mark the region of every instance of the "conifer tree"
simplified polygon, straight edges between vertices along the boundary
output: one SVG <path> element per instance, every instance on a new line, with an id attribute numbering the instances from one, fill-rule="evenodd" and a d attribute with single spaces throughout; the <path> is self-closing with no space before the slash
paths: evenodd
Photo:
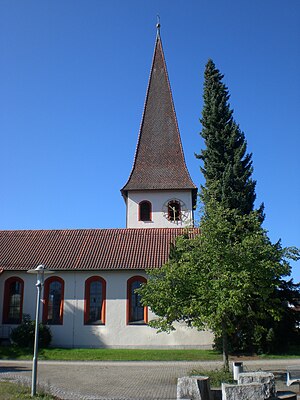
<path id="1" fill-rule="evenodd" d="M 236 123 L 233 118 L 233 110 L 230 109 L 228 89 L 222 81 L 223 76 L 215 66 L 213 61 L 209 60 L 206 66 L 205 72 L 204 93 L 204 104 L 201 122 L 203 127 L 201 134 L 205 141 L 206 148 L 196 157 L 202 160 L 204 165 L 200 168 L 204 175 L 206 182 L 201 192 L 201 199 L 205 206 L 211 198 L 222 204 L 225 208 L 238 210 L 242 214 L 249 214 L 254 208 L 256 182 L 252 178 L 252 154 L 247 153 L 247 145 L 244 134 Z"/>
<path id="2" fill-rule="evenodd" d="M 223 81 L 224 76 L 216 67 L 211 58 L 207 63 L 204 76 L 204 103 L 201 122 L 202 126 L 201 135 L 205 142 L 206 147 L 196 157 L 204 161 L 201 169 L 206 182 L 202 187 L 200 196 L 206 211 L 209 204 L 214 200 L 226 209 L 236 211 L 242 215 L 249 215 L 254 209 L 254 203 L 256 198 L 255 189 L 256 183 L 253 179 L 252 154 L 247 152 L 247 144 L 244 134 L 240 129 L 233 117 L 233 111 L 230 107 L 229 100 L 230 96 L 227 88 Z M 256 327 L 262 330 L 278 325 L 271 317 L 265 325 L 255 317 L 255 321 L 249 318 L 249 314 L 245 313 L 244 317 L 240 316 L 236 322 L 236 332 L 232 332 L 230 337 L 231 345 L 239 338 L 238 346 L 241 350 L 242 345 L 247 349 L 253 341 Z M 283 279 L 279 279 L 274 276 L 274 291 L 271 297 L 281 299 L 280 306 L 283 314 L 287 315 L 291 320 L 292 312 L 288 306 L 287 300 L 289 292 L 286 288 L 286 283 Z M 243 224 L 234 232 L 238 241 L 243 231 L 251 227 Z M 249 309 L 260 309 L 256 303 L 256 297 L 249 296 Z M 258 221 L 262 223 L 264 216 L 262 203 L 257 213 Z M 300 293 L 299 288 L 291 281 L 289 286 L 294 287 L 294 297 L 299 299 Z M 244 338 L 244 344 L 240 343 L 240 338 Z"/>

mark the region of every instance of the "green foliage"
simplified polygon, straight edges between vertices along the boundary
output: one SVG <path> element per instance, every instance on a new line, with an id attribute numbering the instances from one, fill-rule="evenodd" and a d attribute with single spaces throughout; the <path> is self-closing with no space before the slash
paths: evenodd
<path id="1" fill-rule="evenodd" d="M 204 139 L 206 147 L 197 157 L 203 161 L 202 171 L 206 181 L 200 195 L 203 205 L 203 215 L 200 222 L 201 234 L 194 239 L 189 239 L 187 235 L 177 239 L 175 247 L 171 250 L 169 262 L 160 269 L 149 271 L 149 281 L 138 290 L 142 297 L 143 304 L 149 306 L 158 317 L 149 324 L 160 331 L 168 332 L 174 329 L 174 322 L 183 322 L 198 329 L 211 329 L 218 341 L 222 339 L 224 367 L 228 369 L 228 347 L 252 345 L 261 351 L 266 347 L 269 351 L 273 350 L 277 334 L 275 327 L 289 311 L 280 290 L 284 277 L 290 274 L 289 259 L 299 259 L 299 250 L 294 248 L 283 249 L 280 242 L 271 244 L 266 231 L 261 226 L 264 217 L 262 205 L 258 210 L 254 211 L 255 191 L 255 182 L 252 178 L 252 155 L 247 153 L 247 144 L 243 133 L 233 118 L 233 112 L 230 108 L 228 90 L 222 81 L 223 77 L 210 59 L 205 71 L 204 94 L 204 104 L 201 121 L 203 128 L 201 134 Z"/>
<path id="2" fill-rule="evenodd" d="M 222 382 L 223 383 L 234 383 L 232 372 L 228 371 L 224 369 L 206 370 L 201 370 L 194 370 L 191 372 L 191 376 L 208 376 L 210 379 L 210 386 L 213 387 L 217 388 L 221 387 Z"/>
<path id="3" fill-rule="evenodd" d="M 148 282 L 139 289 L 144 304 L 149 306 L 158 318 L 149 324 L 162 331 L 169 331 L 174 329 L 174 321 L 182 321 L 199 329 L 210 329 L 218 336 L 227 337 L 235 331 L 237 319 L 251 318 L 257 320 L 262 320 L 268 316 L 273 319 L 280 320 L 282 311 L 278 297 L 272 298 L 275 289 L 278 285 L 281 277 L 290 274 L 290 267 L 286 257 L 290 254 L 277 243 L 273 245 L 262 228 L 258 212 L 253 211 L 246 215 L 242 215 L 234 210 L 226 209 L 219 202 L 211 201 L 206 206 L 205 212 L 200 223 L 201 234 L 194 239 L 182 237 L 177 240 L 176 246 L 168 263 L 158 270 L 150 270 Z M 228 352 L 226 356 L 228 365 Z"/>
<path id="4" fill-rule="evenodd" d="M 12 400 L 29 399 L 33 398 L 31 396 L 29 387 L 26 386 L 21 384 L 4 381 L 0 383 L 0 400 Z M 52 396 L 45 393 L 38 393 L 35 397 L 35 399 L 40 399 L 47 400 L 56 399 L 58 398 Z"/>
<path id="5" fill-rule="evenodd" d="M 201 133 L 206 146 L 197 157 L 203 161 L 202 171 L 206 181 L 200 195 L 205 210 L 214 201 L 226 209 L 232 210 L 242 215 L 249 215 L 254 211 L 255 191 L 256 182 L 252 178 L 252 155 L 247 152 L 247 144 L 243 133 L 233 118 L 233 111 L 230 107 L 228 90 L 223 81 L 224 77 L 216 67 L 212 60 L 208 60 L 205 71 L 204 90 L 204 104 L 201 121 L 202 125 Z M 266 293 L 261 297 L 254 291 L 248 290 L 247 306 L 243 315 L 234 313 L 229 316 L 231 328 L 226 334 L 228 345 L 234 351 L 253 351 L 260 352 L 271 351 L 279 346 L 282 350 L 287 341 L 287 337 L 293 336 L 296 322 L 293 313 L 285 296 L 286 292 L 279 288 L 285 284 L 281 276 L 275 273 L 272 280 L 270 270 L 266 270 L 268 277 L 267 281 L 271 280 L 270 290 L 264 290 L 260 281 L 256 279 L 255 284 Z M 270 254 L 270 263 L 276 261 L 276 253 L 282 257 L 282 265 L 288 267 L 284 259 L 285 255 L 280 243 L 273 245 L 273 250 Z M 297 259 L 299 254 L 298 249 L 286 249 L 288 258 Z M 264 217 L 262 204 L 257 212 L 258 222 L 262 223 Z M 223 333 L 216 332 L 216 339 L 217 349 L 220 345 L 220 338 L 224 339 Z M 241 232 L 239 227 L 231 232 L 238 240 Z M 242 229 L 253 229 L 245 220 L 241 222 Z M 259 278 L 264 279 L 263 270 Z M 254 267 L 257 259 L 252 259 Z M 297 298 L 299 299 L 300 293 L 298 288 Z M 224 268 L 222 262 L 219 267 Z M 267 306 L 271 303 L 272 307 Z"/>
<path id="6" fill-rule="evenodd" d="M 300 299 L 300 284 L 294 284 L 292 280 L 286 281 L 281 279 L 270 297 L 278 299 L 278 308 L 281 316 L 280 320 L 275 320 L 271 317 L 266 315 L 264 319 L 257 319 L 255 314 L 241 318 L 235 320 L 235 330 L 229 336 L 229 348 L 231 353 L 252 353 L 261 354 L 280 353 L 287 352 L 295 344 L 300 343 L 300 329 L 296 327 L 300 325 L 300 316 L 296 309 Z M 221 337 L 215 337 L 215 348 L 221 351 L 222 347 Z M 254 310 L 256 307 L 255 301 L 252 301 L 251 306 Z"/>
<path id="7" fill-rule="evenodd" d="M 205 187 L 202 187 L 201 198 L 205 206 L 212 198 L 219 202 L 226 208 L 239 210 L 243 214 L 247 214 L 254 210 L 255 192 L 255 187 L 256 183 L 252 178 L 252 155 L 247 152 L 247 145 L 244 134 L 236 123 L 233 118 L 233 110 L 230 109 L 228 89 L 222 81 L 223 76 L 215 66 L 212 60 L 208 60 L 205 71 L 204 79 L 204 104 L 201 121 L 202 125 L 201 135 L 204 139 L 206 147 L 196 156 L 203 161 L 202 171 L 206 181 Z"/>
<path id="8" fill-rule="evenodd" d="M 26 347 L 33 348 L 34 343 L 35 329 L 35 321 L 32 321 L 29 315 L 25 314 L 24 313 L 22 322 L 19 326 L 12 330 L 10 337 L 11 341 L 16 345 L 22 347 Z M 39 324 L 39 347 L 47 347 L 50 345 L 52 337 L 50 329 L 47 325 Z"/>
<path id="9" fill-rule="evenodd" d="M 267 329 L 264 327 L 260 325 L 256 325 L 254 328 L 253 335 L 253 345 L 256 347 L 258 355 L 263 353 L 263 347 L 262 343 L 264 342 L 264 338 L 266 337 L 267 333 Z"/>
<path id="10" fill-rule="evenodd" d="M 274 352 L 275 333 L 273 327 L 271 327 L 268 331 L 266 337 L 266 341 L 268 348 L 268 353 Z"/>

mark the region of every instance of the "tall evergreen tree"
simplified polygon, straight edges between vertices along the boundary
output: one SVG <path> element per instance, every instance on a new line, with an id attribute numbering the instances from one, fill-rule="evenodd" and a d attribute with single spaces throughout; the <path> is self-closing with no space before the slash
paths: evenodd
<path id="1" fill-rule="evenodd" d="M 233 111 L 230 107 L 229 100 L 230 96 L 227 88 L 223 81 L 224 76 L 216 67 L 211 58 L 207 63 L 204 78 L 204 103 L 201 122 L 203 127 L 201 133 L 206 146 L 196 157 L 203 161 L 202 172 L 206 181 L 201 191 L 201 199 L 206 210 L 211 201 L 215 201 L 226 209 L 237 211 L 240 215 L 249 215 L 254 209 L 254 203 L 256 198 L 255 189 L 256 183 L 253 179 L 252 154 L 247 152 L 247 145 L 244 134 L 240 129 L 233 117 Z M 230 342 L 235 351 L 239 348 L 250 349 L 257 331 L 266 332 L 271 329 L 277 334 L 280 323 L 275 323 L 271 317 L 268 322 L 257 319 L 257 313 L 254 313 L 254 320 L 246 314 L 235 321 L 236 330 L 231 332 Z M 271 297 L 281 300 L 277 307 L 281 307 L 282 315 L 287 315 L 288 319 L 294 323 L 293 313 L 288 304 L 289 293 L 285 280 L 276 278 L 274 274 L 274 291 Z M 249 298 L 249 308 L 256 311 L 260 308 L 256 301 L 256 296 Z M 237 241 L 244 230 L 251 227 L 243 224 L 235 232 Z M 299 288 L 290 281 L 290 287 L 294 287 L 293 295 L 299 298 L 300 293 Z M 261 224 L 264 218 L 262 204 L 257 215 Z M 264 347 L 262 343 L 264 339 L 261 334 L 260 347 Z M 237 345 L 233 344 L 238 341 Z"/>
<path id="2" fill-rule="evenodd" d="M 244 134 L 236 123 L 233 118 L 233 110 L 230 109 L 228 89 L 222 81 L 223 76 L 215 66 L 213 61 L 209 60 L 206 66 L 205 72 L 204 93 L 204 104 L 201 121 L 203 128 L 201 134 L 205 141 L 206 148 L 196 157 L 202 160 L 204 164 L 201 169 L 204 175 L 206 181 L 205 186 L 202 187 L 201 196 L 204 205 L 208 203 L 211 198 L 222 204 L 226 208 L 239 210 L 241 214 L 249 214 L 254 208 L 256 182 L 252 178 L 252 154 L 247 153 L 247 145 Z"/>

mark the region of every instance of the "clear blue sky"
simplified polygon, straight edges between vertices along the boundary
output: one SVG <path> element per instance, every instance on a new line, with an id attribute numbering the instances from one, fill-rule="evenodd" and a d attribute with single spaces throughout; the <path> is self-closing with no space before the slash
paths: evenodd
<path id="1" fill-rule="evenodd" d="M 125 184 L 131 169 L 142 113 L 154 46 L 156 15 L 161 17 L 161 32 L 171 85 L 188 168 L 196 185 L 203 183 L 198 160 L 193 156 L 204 144 L 199 136 L 204 68 L 208 58 L 212 58 L 225 77 L 224 81 L 229 88 L 235 118 L 246 135 L 249 151 L 253 152 L 254 177 L 257 181 L 257 204 L 264 202 L 267 217 L 264 225 L 273 241 L 281 238 L 284 245 L 300 245 L 300 140 L 299 117 L 300 95 L 300 0 L 253 0 L 249 1 L 231 0 L 164 1 L 128 0 L 111 1 L 91 0 L 0 0 L 0 74 L 1 190 L 0 229 L 112 228 L 125 226 L 125 205 L 119 190 Z M 294 264 L 293 275 L 296 281 L 300 280 L 300 264 Z"/>

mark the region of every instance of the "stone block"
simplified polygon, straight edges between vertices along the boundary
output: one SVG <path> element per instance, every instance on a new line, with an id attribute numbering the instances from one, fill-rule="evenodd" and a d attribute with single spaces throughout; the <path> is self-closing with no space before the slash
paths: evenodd
<path id="1" fill-rule="evenodd" d="M 259 372 L 254 372 L 240 373 L 238 379 L 238 384 L 242 384 L 259 383 L 263 385 L 264 395 L 264 399 L 267 399 L 271 397 L 275 397 L 276 395 L 275 378 L 273 374 L 268 372 L 258 371 Z"/>
<path id="2" fill-rule="evenodd" d="M 237 385 L 228 384 L 222 383 L 222 400 L 265 400 L 264 394 L 263 385 L 258 383 L 243 384 Z"/>
<path id="3" fill-rule="evenodd" d="M 210 392 L 210 388 L 209 377 L 205 376 L 193 376 L 187 377 L 178 378 L 177 389 L 177 400 L 181 399 L 200 400 L 211 400 Z"/>

